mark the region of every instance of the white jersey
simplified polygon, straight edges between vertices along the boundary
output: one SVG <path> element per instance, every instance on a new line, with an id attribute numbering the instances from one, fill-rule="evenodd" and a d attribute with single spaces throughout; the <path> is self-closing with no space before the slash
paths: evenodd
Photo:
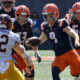
<path id="1" fill-rule="evenodd" d="M 12 60 L 12 56 L 11 55 L 13 46 L 14 46 L 16 42 L 19 42 L 20 44 L 20 38 L 18 34 L 14 33 L 13 32 L 8 30 L 0 29 L 0 63 L 1 61 Z"/>

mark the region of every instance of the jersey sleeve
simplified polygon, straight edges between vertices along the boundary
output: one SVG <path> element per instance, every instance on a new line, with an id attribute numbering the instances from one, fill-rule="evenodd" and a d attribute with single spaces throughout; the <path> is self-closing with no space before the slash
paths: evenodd
<path id="1" fill-rule="evenodd" d="M 47 29 L 47 25 L 46 27 L 47 23 L 48 22 L 43 22 L 41 25 L 41 32 L 42 32 L 46 33 Z"/>
<path id="2" fill-rule="evenodd" d="M 21 42 L 20 37 L 18 34 L 14 33 L 11 34 L 13 34 L 13 38 L 15 41 L 16 42 L 20 43 Z"/>
<path id="3" fill-rule="evenodd" d="M 21 41 L 20 40 L 20 36 L 17 34 L 16 33 L 15 40 L 15 41 L 20 43 Z"/>
<path id="4" fill-rule="evenodd" d="M 16 42 L 20 42 L 19 43 L 21 42 L 20 37 L 17 33 L 17 37 L 16 35 L 17 39 L 16 37 Z"/>
<path id="5" fill-rule="evenodd" d="M 33 36 L 32 28 L 30 26 L 27 33 L 27 38 L 29 38 Z"/>
<path id="6" fill-rule="evenodd" d="M 41 25 L 41 31 L 44 31 L 44 21 Z"/>
<path id="7" fill-rule="evenodd" d="M 31 29 L 33 27 L 33 23 L 32 19 L 29 18 L 28 20 L 30 24 Z"/>
<path id="8" fill-rule="evenodd" d="M 27 38 L 29 38 L 33 36 L 32 27 L 33 27 L 33 23 L 32 19 L 29 18 L 27 22 L 29 23 L 28 26 L 27 34 Z"/>
<path id="9" fill-rule="evenodd" d="M 61 21 L 60 19 L 59 26 L 60 27 L 63 29 L 68 26 L 69 26 L 69 24 L 67 20 L 66 19 L 62 19 Z"/>
<path id="10" fill-rule="evenodd" d="M 63 29 L 68 26 L 69 26 L 68 21 L 66 19 L 63 23 Z"/>
<path id="11" fill-rule="evenodd" d="M 72 22 L 70 16 L 69 18 L 69 14 L 67 14 L 66 13 L 65 18 L 68 22 L 70 25 L 71 23 Z"/>

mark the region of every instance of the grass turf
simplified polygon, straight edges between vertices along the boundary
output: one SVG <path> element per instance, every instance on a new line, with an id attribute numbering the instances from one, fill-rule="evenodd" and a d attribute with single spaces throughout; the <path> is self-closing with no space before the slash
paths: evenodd
<path id="1" fill-rule="evenodd" d="M 38 61 L 33 61 L 35 69 L 35 80 L 52 80 L 51 69 L 51 65 L 52 61 L 43 61 L 40 63 L 36 62 Z M 74 80 L 74 77 L 70 75 L 70 71 L 68 66 L 64 71 L 60 74 L 61 80 Z M 43 56 L 54 56 L 54 52 L 51 50 L 39 50 L 40 55 Z M 34 51 L 30 50 L 28 51 L 31 56 L 33 56 L 33 52 Z"/>

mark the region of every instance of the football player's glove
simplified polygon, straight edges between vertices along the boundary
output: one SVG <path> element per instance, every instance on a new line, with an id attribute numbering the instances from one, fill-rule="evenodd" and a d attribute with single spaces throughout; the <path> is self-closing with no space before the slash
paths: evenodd
<path id="1" fill-rule="evenodd" d="M 41 56 L 37 53 L 34 55 L 37 59 L 38 63 L 42 62 L 41 61 Z"/>

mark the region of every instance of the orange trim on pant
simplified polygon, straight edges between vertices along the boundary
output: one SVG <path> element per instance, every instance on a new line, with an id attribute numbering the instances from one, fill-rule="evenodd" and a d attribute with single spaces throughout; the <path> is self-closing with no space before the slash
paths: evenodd
<path id="1" fill-rule="evenodd" d="M 76 54 L 75 50 L 71 49 L 73 50 L 71 50 L 60 56 L 56 56 L 52 64 L 52 67 L 56 66 L 56 67 L 60 68 L 61 73 L 68 65 L 69 65 L 73 67 L 73 69 L 76 69 L 77 73 L 79 73 L 80 75 L 80 59 L 78 55 Z"/>
<path id="2" fill-rule="evenodd" d="M 72 71 L 70 71 L 73 76 L 76 76 L 80 74 L 77 70 L 72 67 L 74 66 L 70 66 L 70 70 Z M 78 55 L 80 55 L 80 49 L 75 49 Z"/>

